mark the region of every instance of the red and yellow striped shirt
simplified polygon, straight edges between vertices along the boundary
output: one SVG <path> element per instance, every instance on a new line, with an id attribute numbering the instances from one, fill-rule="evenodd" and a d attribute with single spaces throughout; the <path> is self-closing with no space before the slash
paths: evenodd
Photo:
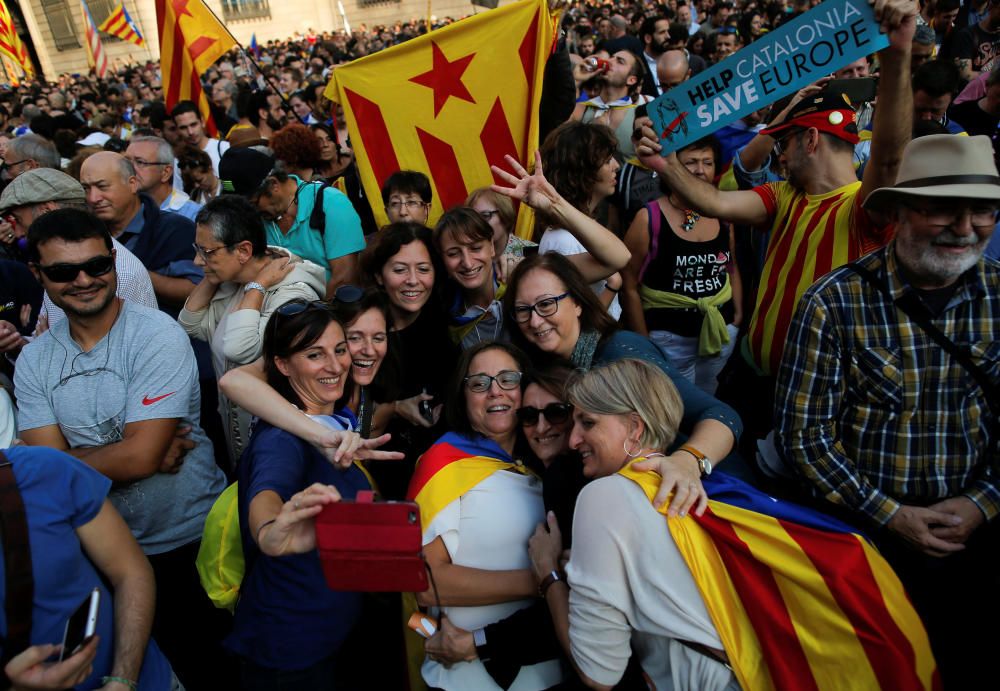
<path id="1" fill-rule="evenodd" d="M 775 182 L 753 188 L 766 206 L 769 216 L 771 233 L 748 335 L 749 350 L 755 365 L 770 376 L 778 370 L 789 325 L 799 298 L 812 283 L 832 270 L 884 245 L 891 237 L 890 226 L 877 226 L 861 207 L 860 190 L 862 182 L 854 182 L 823 194 L 809 195 L 785 182 Z"/>

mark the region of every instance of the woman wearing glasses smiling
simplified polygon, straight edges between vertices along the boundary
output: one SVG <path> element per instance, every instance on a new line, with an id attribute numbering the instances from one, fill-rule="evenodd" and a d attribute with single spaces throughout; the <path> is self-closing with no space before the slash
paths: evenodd
<path id="1" fill-rule="evenodd" d="M 526 355 L 511 345 L 482 343 L 464 352 L 452 379 L 446 413 L 450 431 L 431 447 L 420 459 L 407 495 L 420 505 L 425 556 L 433 571 L 439 602 L 432 590 L 416 594 L 419 604 L 429 607 L 441 606 L 439 613 L 464 631 L 475 631 L 532 605 L 537 597 L 526 546 L 535 522 L 544 516 L 541 482 L 519 459 L 515 446 L 519 426 L 516 411 L 522 407 L 521 378 L 527 364 Z M 454 690 L 515 688 L 524 691 L 550 688 L 563 680 L 562 667 L 556 658 L 521 666 L 507 683 L 498 685 L 479 658 L 442 665 L 430 648 L 421 675 L 430 687 Z"/>

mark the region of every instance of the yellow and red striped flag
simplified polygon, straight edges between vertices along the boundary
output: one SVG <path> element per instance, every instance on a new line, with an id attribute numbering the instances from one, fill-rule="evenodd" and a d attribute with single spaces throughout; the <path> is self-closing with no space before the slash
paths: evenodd
<path id="1" fill-rule="evenodd" d="M 702 478 L 710 503 L 702 517 L 666 518 L 667 528 L 695 580 L 741 688 L 757 691 L 838 691 L 848 689 L 895 691 L 941 691 L 941 681 L 924 626 L 890 565 L 866 539 L 847 524 L 812 509 L 771 497 L 739 480 L 720 472 Z M 629 464 L 618 473 L 637 483 L 652 502 L 659 487 L 659 475 L 636 471 Z"/>
<path id="2" fill-rule="evenodd" d="M 123 40 L 130 42 L 139 47 L 144 46 L 144 40 L 139 29 L 125 8 L 123 2 L 120 2 L 103 23 L 97 28 L 102 32 L 115 36 Z"/>
<path id="3" fill-rule="evenodd" d="M 528 168 L 538 144 L 538 111 L 543 71 L 554 40 L 554 17 L 544 0 L 523 0 L 471 17 L 335 69 L 324 95 L 343 106 L 352 146 L 357 158 L 361 179 L 379 225 L 388 222 L 381 201 L 381 186 L 389 175 L 403 168 L 428 174 L 435 191 L 431 214 L 432 221 L 448 208 L 462 202 L 471 190 L 497 182 L 490 170 L 491 163 L 508 169 L 503 156 L 509 154 Z M 522 206 L 518 222 L 518 234 L 530 233 L 530 210 Z"/>
<path id="4" fill-rule="evenodd" d="M 200 77 L 218 59 L 237 43 L 202 0 L 155 0 L 161 53 L 161 68 L 167 111 L 183 100 L 191 100 L 197 105 L 204 121 L 208 136 L 215 136 L 217 128 L 211 115 L 208 100 L 203 90 Z"/>
<path id="5" fill-rule="evenodd" d="M 81 0 L 87 50 L 90 67 L 93 68 L 98 78 L 104 78 L 108 70 L 108 63 L 107 56 L 104 50 L 102 41 L 85 0 Z"/>
<path id="6" fill-rule="evenodd" d="M 34 77 L 34 69 L 27 51 L 26 47 L 19 37 L 11 16 L 4 0 L 0 0 L 0 54 L 7 56 L 24 71 L 29 78 Z"/>

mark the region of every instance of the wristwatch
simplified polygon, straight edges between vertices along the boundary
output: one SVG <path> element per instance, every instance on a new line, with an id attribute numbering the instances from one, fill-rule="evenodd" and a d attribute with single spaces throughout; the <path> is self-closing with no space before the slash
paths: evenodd
<path id="1" fill-rule="evenodd" d="M 554 569 L 542 579 L 538 587 L 539 594 L 543 598 L 545 597 L 548 590 L 553 584 L 564 580 L 559 571 Z"/>
<path id="2" fill-rule="evenodd" d="M 245 294 L 251 290 L 258 290 L 262 295 L 266 295 L 266 289 L 263 285 L 255 281 L 246 283 L 243 290 L 244 294 Z"/>
<path id="3" fill-rule="evenodd" d="M 697 461 L 702 475 L 707 476 L 711 474 L 713 468 L 713 464 L 710 458 L 694 447 L 690 445 L 684 445 L 678 450 L 686 452 L 694 457 Z"/>

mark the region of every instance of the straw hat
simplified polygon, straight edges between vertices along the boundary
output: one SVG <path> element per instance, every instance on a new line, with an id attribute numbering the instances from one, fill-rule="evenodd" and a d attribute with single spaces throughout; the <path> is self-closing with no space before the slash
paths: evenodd
<path id="1" fill-rule="evenodd" d="M 962 136 L 950 134 L 923 136 L 910 142 L 904 151 L 895 186 L 875 189 L 864 201 L 863 207 L 869 210 L 886 211 L 906 197 L 955 198 L 1000 202 L 1000 181 L 990 138 L 984 135 L 974 136 Z"/>

